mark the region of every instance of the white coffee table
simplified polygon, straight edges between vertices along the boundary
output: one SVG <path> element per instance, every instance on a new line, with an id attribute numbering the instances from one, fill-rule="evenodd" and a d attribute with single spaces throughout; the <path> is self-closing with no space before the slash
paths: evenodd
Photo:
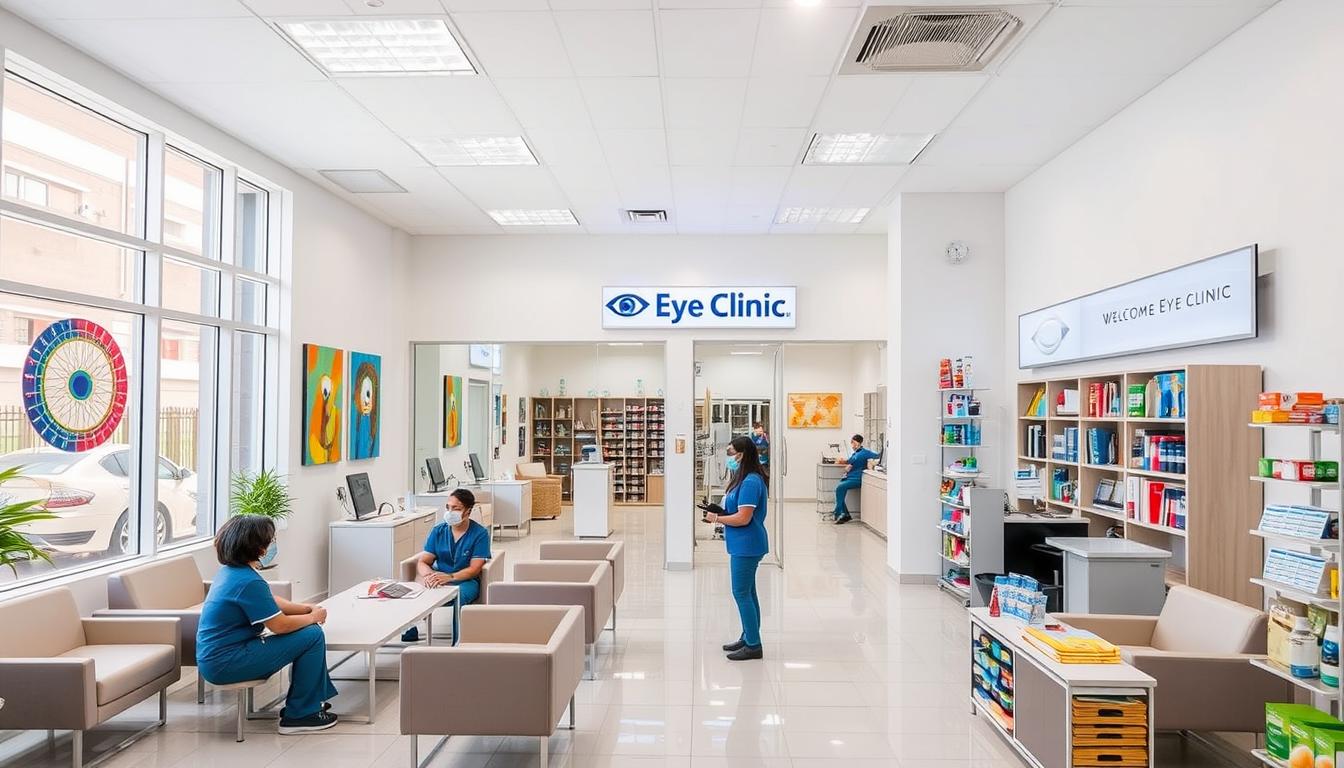
<path id="1" fill-rule="evenodd" d="M 365 581 L 319 603 L 329 612 L 324 628 L 327 651 L 351 651 L 364 654 L 368 669 L 368 709 L 367 722 L 373 723 L 376 700 L 376 655 L 379 649 L 397 640 L 404 630 L 422 620 L 427 620 L 427 643 L 433 643 L 432 611 L 448 604 L 452 605 L 455 617 L 460 614 L 459 591 L 455 585 L 426 589 L 418 597 L 398 599 L 363 599 L 358 595 L 366 594 L 369 582 Z M 333 670 L 351 657 L 347 657 L 333 666 Z"/>

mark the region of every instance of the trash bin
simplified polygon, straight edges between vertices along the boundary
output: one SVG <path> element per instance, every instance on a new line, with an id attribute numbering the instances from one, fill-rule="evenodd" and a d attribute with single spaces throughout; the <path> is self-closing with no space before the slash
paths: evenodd
<path id="1" fill-rule="evenodd" d="M 995 583 L 995 579 L 1004 574 L 990 573 L 983 573 L 974 575 L 974 582 L 977 599 L 972 601 L 972 607 L 983 607 L 989 605 L 990 599 Z"/>

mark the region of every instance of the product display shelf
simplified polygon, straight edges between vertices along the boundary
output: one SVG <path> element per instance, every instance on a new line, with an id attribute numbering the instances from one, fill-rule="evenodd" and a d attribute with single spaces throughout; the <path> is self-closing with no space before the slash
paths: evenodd
<path id="1" fill-rule="evenodd" d="M 967 488 L 963 505 L 943 507 L 943 514 L 938 525 L 940 530 L 940 588 L 969 605 L 985 605 L 985 597 L 971 584 L 975 573 L 1003 573 L 1005 492 L 1000 489 L 975 486 Z"/>
<path id="2" fill-rule="evenodd" d="M 1238 532 L 1258 525 L 1265 484 L 1246 480 L 1243 467 L 1254 467 L 1262 452 L 1262 433 L 1242 429 L 1247 403 L 1254 403 L 1262 387 L 1262 368 L 1248 365 L 1180 365 L 1066 377 L 1025 380 L 1017 385 L 1016 453 L 1019 468 L 1033 467 L 1044 476 L 1042 497 L 1055 497 L 1054 486 L 1064 483 L 1077 497 L 1046 504 L 1075 512 L 1091 521 L 1090 534 L 1097 537 L 1114 527 L 1122 527 L 1125 538 L 1174 552 L 1167 578 L 1255 607 L 1261 606 L 1261 594 L 1247 579 L 1261 574 L 1263 549 Z M 1157 416 L 1162 386 L 1148 384 L 1162 374 L 1184 374 L 1184 415 L 1177 417 Z M 1167 466 L 1133 466 L 1133 446 L 1172 446 L 1184 453 L 1162 453 L 1158 460 L 1178 467 L 1183 459 L 1185 472 L 1163 471 Z M 1089 454 L 1089 429 L 1105 441 L 1113 431 L 1112 461 L 1094 462 Z M 1128 415 L 1130 386 L 1143 391 L 1143 414 Z M 1069 449 L 1076 444 L 1077 456 L 1054 454 L 1055 437 L 1062 437 Z M 1077 404 L 1077 413 L 1058 413 L 1057 401 L 1067 389 L 1069 405 Z M 1095 504 L 1099 490 L 1124 507 L 1115 509 Z M 1028 411 L 1039 391 L 1043 392 L 1044 411 Z M 1171 524 L 1184 507 L 1184 527 Z M 1169 403 L 1174 388 L 1165 389 Z"/>
<path id="3" fill-rule="evenodd" d="M 543 463 L 548 473 L 562 476 L 562 499 L 567 502 L 572 499 L 572 466 L 581 459 L 583 445 L 598 445 L 605 461 L 612 464 L 612 480 L 614 501 L 619 504 L 645 504 L 649 497 L 649 476 L 661 477 L 665 462 L 664 400 L 660 398 L 634 397 L 587 397 L 583 398 L 534 396 L 530 405 L 532 420 L 531 426 L 532 458 Z"/>
<path id="4" fill-rule="evenodd" d="M 986 478 L 981 474 L 963 475 L 947 469 L 953 461 L 968 458 L 980 461 L 980 451 L 986 449 L 983 430 L 988 421 L 983 410 L 971 414 L 969 407 L 984 408 L 976 398 L 988 388 L 965 387 L 939 388 L 939 435 L 940 487 L 938 497 L 940 513 L 939 528 L 972 517 L 971 506 L 967 498 L 951 498 L 946 495 L 949 484 L 957 490 L 982 488 Z M 976 572 L 990 572 L 979 568 L 972 544 L 973 526 L 966 522 L 960 524 L 963 536 L 946 532 L 940 539 L 942 564 L 939 585 L 954 596 L 969 605 L 972 592 L 970 582 Z M 948 429 L 954 430 L 976 430 L 978 435 L 973 443 L 947 442 Z M 965 562 L 946 557 L 950 538 L 954 547 L 964 547 L 967 554 Z M 955 401 L 964 401 L 966 410 L 957 409 L 954 416 L 952 405 Z M 997 547 L 1002 548 L 1002 534 L 1000 530 Z"/>
<path id="5" fill-rule="evenodd" d="M 1257 748 L 1251 751 L 1252 756 L 1259 760 L 1263 764 L 1272 768 L 1287 768 L 1287 763 L 1272 756 L 1266 750 Z"/>
<path id="6" fill-rule="evenodd" d="M 1336 424 L 1265 424 L 1251 422 L 1246 430 L 1256 435 L 1279 434 L 1291 436 L 1284 441 L 1291 448 L 1279 449 L 1276 445 L 1274 458 L 1312 460 L 1328 459 L 1338 461 L 1344 458 L 1344 434 Z M 1339 482 L 1318 482 L 1283 480 L 1252 475 L 1250 479 L 1256 487 L 1264 489 L 1273 497 L 1265 502 L 1297 504 L 1305 500 L 1311 506 L 1327 509 L 1338 516 L 1344 509 Z M 1334 539 L 1318 539 L 1260 531 L 1258 526 L 1250 529 L 1250 541 L 1264 550 L 1271 547 L 1315 554 L 1338 563 L 1344 547 L 1344 532 L 1338 525 Z M 1251 659 L 1251 664 L 1290 682 L 1309 693 L 1311 705 L 1335 717 L 1343 715 L 1340 688 L 1323 685 L 1319 678 L 1305 679 L 1294 677 L 1289 670 L 1269 659 Z M 1316 594 L 1262 577 L 1255 577 L 1249 581 L 1262 589 L 1266 600 L 1274 596 L 1298 604 L 1330 610 L 1333 623 L 1344 631 L 1340 598 Z M 1251 754 L 1267 766 L 1287 766 L 1284 762 L 1257 748 Z M 1307 437 L 1305 451 L 1302 446 L 1301 436 Z M 1282 450 L 1291 451 L 1286 455 L 1278 455 Z"/>

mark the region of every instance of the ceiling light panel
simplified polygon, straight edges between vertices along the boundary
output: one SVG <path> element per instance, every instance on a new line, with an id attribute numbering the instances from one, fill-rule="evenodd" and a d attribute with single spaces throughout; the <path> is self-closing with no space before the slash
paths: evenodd
<path id="1" fill-rule="evenodd" d="M 514 136 L 471 136 L 461 137 L 406 139 L 427 161 L 436 166 L 485 166 L 508 165 L 537 165 L 538 161 L 522 137 Z"/>
<path id="2" fill-rule="evenodd" d="M 289 38 L 327 72 L 334 74 L 369 73 L 418 73 L 431 72 L 476 73 L 475 69 L 443 19 L 351 19 L 344 20 L 282 21 L 277 24 Z"/>
<path id="3" fill-rule="evenodd" d="M 804 165 L 880 165 L 907 164 L 913 161 L 932 139 L 934 134 L 819 133 L 815 135 L 803 159 Z"/>
<path id="4" fill-rule="evenodd" d="M 570 209 L 493 209 L 486 212 L 500 225 L 505 226 L 578 226 L 579 223 Z"/>
<path id="5" fill-rule="evenodd" d="M 775 223 L 782 224 L 830 223 L 847 224 L 860 224 L 871 210 L 868 208 L 838 208 L 816 207 L 789 207 L 780 210 Z"/>
<path id="6" fill-rule="evenodd" d="M 349 192 L 354 193 L 406 193 L 406 189 L 380 171 L 373 169 L 334 169 L 318 171 L 322 176 Z"/>

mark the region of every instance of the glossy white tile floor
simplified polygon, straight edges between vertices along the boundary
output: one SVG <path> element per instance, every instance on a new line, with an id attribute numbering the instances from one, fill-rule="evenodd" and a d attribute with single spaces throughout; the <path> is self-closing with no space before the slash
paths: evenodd
<path id="1" fill-rule="evenodd" d="M 621 509 L 615 525 L 627 548 L 627 581 L 615 636 L 607 632 L 599 644 L 597 681 L 583 682 L 578 692 L 577 731 L 558 731 L 550 740 L 551 764 L 581 767 L 632 766 L 806 768 L 821 766 L 924 768 L 1016 768 L 1022 764 L 989 726 L 968 714 L 967 638 L 963 611 L 956 602 L 931 587 L 897 585 L 885 572 L 885 543 L 857 524 L 839 527 L 819 523 L 809 504 L 788 508 L 783 550 L 785 569 L 763 566 L 760 574 L 766 659 L 758 662 L 728 663 L 718 647 L 739 634 L 721 542 L 701 543 L 694 573 L 662 570 L 662 510 L 655 508 Z M 168 725 L 105 764 L 113 768 L 246 765 L 252 768 L 363 768 L 408 765 L 408 742 L 399 734 L 396 684 L 380 684 L 376 724 L 343 723 L 322 735 L 278 737 L 271 722 L 251 721 L 246 743 L 234 743 L 232 697 L 210 693 L 204 706 L 195 704 L 193 678 L 184 680 L 171 694 Z M 536 739 L 454 737 L 431 765 L 447 768 L 494 768 L 537 765 Z M 0 746 L 0 760 L 24 743 L 34 745 L 5 764 L 27 767 L 69 765 L 69 737 L 64 733 L 51 753 L 39 734 L 23 734 Z M 565 520 L 537 523 L 529 537 L 495 544 L 516 560 L 533 557 L 540 541 L 571 537 L 570 524 Z M 1172 741 L 1164 744 L 1157 764 L 1163 768 L 1223 767 L 1196 746 Z M 116 741 L 121 732 L 153 717 L 152 705 L 123 714 L 106 733 L 88 738 L 91 747 Z M 337 712 L 363 712 L 366 700 L 362 683 L 337 683 L 345 691 L 334 703 Z M 380 665 L 395 675 L 396 656 L 388 653 Z M 338 673 L 358 677 L 361 667 L 353 662 Z M 423 738 L 422 757 L 434 740 Z"/>

